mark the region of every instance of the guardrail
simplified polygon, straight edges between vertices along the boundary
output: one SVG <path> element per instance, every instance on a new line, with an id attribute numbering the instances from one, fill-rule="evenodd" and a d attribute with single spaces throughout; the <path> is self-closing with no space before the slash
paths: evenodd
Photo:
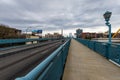
<path id="1" fill-rule="evenodd" d="M 23 77 L 17 78 L 14 80 L 60 80 L 62 76 L 64 69 L 64 67 L 68 53 L 70 42 L 70 40 L 67 41 L 56 50 L 49 56 L 36 67 L 30 72 L 25 76 Z"/>
<path id="2" fill-rule="evenodd" d="M 40 38 L 38 39 L 0 39 L 0 44 L 4 44 L 15 43 L 20 43 L 27 42 L 38 41 L 51 40 L 56 40 L 58 38 Z"/>
<path id="3" fill-rule="evenodd" d="M 32 44 L 41 42 L 42 41 L 55 40 L 59 40 L 61 38 L 34 38 L 32 39 L 0 39 L 0 50 L 3 49 L 12 48 L 13 47 L 17 47 L 18 45 L 18 47 L 22 45 L 28 44 Z"/>
<path id="4" fill-rule="evenodd" d="M 111 60 L 117 63 L 118 64 L 120 64 L 120 45 L 114 44 L 105 43 L 101 42 L 92 41 L 78 38 L 74 39 L 88 47 L 89 48 L 95 51 L 106 58 Z"/>

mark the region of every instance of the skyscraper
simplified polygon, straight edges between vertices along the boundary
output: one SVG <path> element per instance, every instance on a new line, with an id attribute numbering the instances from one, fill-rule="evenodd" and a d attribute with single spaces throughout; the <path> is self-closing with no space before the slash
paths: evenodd
<path id="1" fill-rule="evenodd" d="M 82 36 L 82 34 L 83 30 L 81 29 L 77 29 L 76 32 L 76 36 L 77 38 L 81 38 Z"/>

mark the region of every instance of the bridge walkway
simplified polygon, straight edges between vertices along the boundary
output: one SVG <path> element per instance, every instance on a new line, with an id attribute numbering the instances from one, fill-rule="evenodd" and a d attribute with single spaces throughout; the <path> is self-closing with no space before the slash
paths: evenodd
<path id="1" fill-rule="evenodd" d="M 72 39 L 71 42 L 69 51 L 66 64 L 65 67 L 64 73 L 63 76 L 63 80 L 120 80 L 120 68 L 115 65 L 114 64 L 110 62 L 106 59 L 100 55 L 93 51 L 88 48 L 75 40 Z"/>

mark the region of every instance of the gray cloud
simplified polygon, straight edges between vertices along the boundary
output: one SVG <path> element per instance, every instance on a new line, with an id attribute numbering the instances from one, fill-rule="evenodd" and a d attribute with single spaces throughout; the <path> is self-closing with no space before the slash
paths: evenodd
<path id="1" fill-rule="evenodd" d="M 0 5 L 0 23 L 9 25 L 12 27 L 18 28 L 24 30 L 28 27 L 26 26 L 42 26 L 43 29 L 48 30 L 55 30 L 63 28 L 64 29 L 83 28 L 90 28 L 100 26 L 104 26 L 104 21 L 103 16 L 102 16 L 105 11 L 109 10 L 113 12 L 113 14 L 111 20 L 112 24 L 114 25 L 118 25 L 120 22 L 118 20 L 120 16 L 120 11 L 119 9 L 120 5 L 120 1 L 118 0 L 97 0 L 36 0 L 32 1 L 28 0 L 1 0 Z"/>

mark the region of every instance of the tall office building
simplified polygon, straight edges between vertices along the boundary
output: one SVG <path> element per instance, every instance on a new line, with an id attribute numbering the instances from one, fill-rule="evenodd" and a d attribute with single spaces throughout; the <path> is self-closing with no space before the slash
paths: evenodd
<path id="1" fill-rule="evenodd" d="M 81 38 L 82 36 L 82 34 L 83 30 L 81 29 L 77 29 L 76 32 L 76 36 L 77 38 Z"/>

